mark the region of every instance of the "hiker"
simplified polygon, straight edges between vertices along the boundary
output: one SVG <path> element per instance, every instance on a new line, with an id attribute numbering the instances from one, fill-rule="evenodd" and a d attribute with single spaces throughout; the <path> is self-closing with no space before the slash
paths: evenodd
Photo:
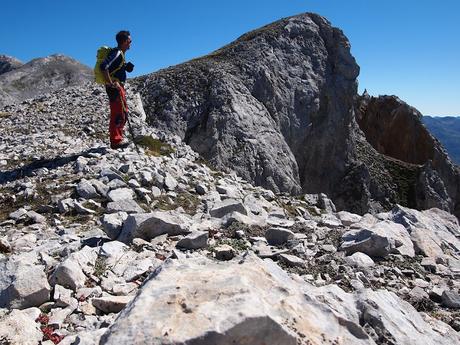
<path id="1" fill-rule="evenodd" d="M 117 47 L 110 50 L 107 57 L 103 61 L 100 66 L 105 82 L 106 91 L 109 98 L 110 106 L 110 122 L 109 126 L 111 149 L 126 148 L 130 144 L 125 140 L 123 140 L 123 132 L 125 124 L 127 120 L 128 111 L 124 86 L 126 79 L 126 72 L 132 72 L 134 67 L 132 63 L 125 63 L 125 53 L 130 48 L 131 38 L 129 31 L 121 31 L 116 34 Z"/>

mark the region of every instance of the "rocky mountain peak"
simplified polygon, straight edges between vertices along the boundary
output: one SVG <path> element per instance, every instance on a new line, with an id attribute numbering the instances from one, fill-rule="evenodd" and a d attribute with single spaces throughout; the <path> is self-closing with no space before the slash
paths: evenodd
<path id="1" fill-rule="evenodd" d="M 16 102 L 65 87 L 75 85 L 79 85 L 94 79 L 92 69 L 80 63 L 74 59 L 61 54 L 55 54 L 47 57 L 33 59 L 27 63 L 0 75 L 0 92 L 3 96 L 0 102 L 0 106 Z"/>
<path id="2" fill-rule="evenodd" d="M 395 152 L 381 149 L 364 124 L 360 108 L 365 103 L 357 104 L 357 80 L 359 67 L 350 52 L 350 43 L 340 29 L 334 27 L 324 18 L 315 14 L 307 13 L 281 20 L 249 33 L 209 55 L 138 78 L 134 82 L 143 100 L 149 123 L 181 138 L 214 166 L 220 169 L 231 169 L 247 180 L 274 191 L 293 194 L 326 192 L 340 209 L 361 213 L 389 210 L 396 204 L 422 208 L 436 205 L 459 216 L 459 176 L 440 146 L 420 124 L 418 111 L 405 105 L 399 111 L 399 132 L 386 135 L 388 149 L 393 144 Z M 381 102 L 372 101 L 368 109 L 392 113 L 400 104 L 400 100 L 391 98 Z M 404 141 L 401 146 L 391 143 L 394 134 Z"/>
<path id="3" fill-rule="evenodd" d="M 0 55 L 0 75 L 2 74 L 18 68 L 22 66 L 23 64 L 20 60 L 16 59 L 16 58 L 5 55 Z"/>

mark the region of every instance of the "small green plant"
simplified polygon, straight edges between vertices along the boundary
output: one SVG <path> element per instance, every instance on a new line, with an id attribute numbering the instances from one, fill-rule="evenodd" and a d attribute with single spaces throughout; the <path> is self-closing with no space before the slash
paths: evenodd
<path id="1" fill-rule="evenodd" d="M 244 251 L 248 249 L 250 247 L 246 241 L 241 239 L 230 239 L 226 238 L 228 239 L 223 239 L 216 242 L 216 244 L 209 247 L 210 252 L 211 251 L 215 251 L 216 248 L 222 245 L 228 245 L 230 246 L 238 252 Z"/>
<path id="2" fill-rule="evenodd" d="M 168 144 L 158 139 L 155 139 L 150 136 L 140 136 L 136 138 L 136 144 L 140 145 L 146 149 L 146 153 L 155 156 L 168 155 L 175 152 L 175 150 Z"/>
<path id="3" fill-rule="evenodd" d="M 108 268 L 107 262 L 106 258 L 100 255 L 99 254 L 95 262 L 94 269 L 94 276 L 101 278 L 107 270 Z"/>

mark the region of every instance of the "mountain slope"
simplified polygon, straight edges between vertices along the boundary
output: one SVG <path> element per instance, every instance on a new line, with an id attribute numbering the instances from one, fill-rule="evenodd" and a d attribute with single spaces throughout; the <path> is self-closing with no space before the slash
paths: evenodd
<path id="1" fill-rule="evenodd" d="M 88 81 L 93 80 L 93 71 L 88 67 L 71 58 L 57 54 L 42 58 L 38 58 L 0 75 L 0 93 L 5 94 L 0 100 L 0 106 L 14 102 L 19 101 L 69 86 L 80 85 Z"/>

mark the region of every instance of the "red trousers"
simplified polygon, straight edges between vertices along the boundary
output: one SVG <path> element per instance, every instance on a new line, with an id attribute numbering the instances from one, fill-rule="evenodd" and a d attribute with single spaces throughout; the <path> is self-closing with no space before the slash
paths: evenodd
<path id="1" fill-rule="evenodd" d="M 110 106 L 110 121 L 109 125 L 110 141 L 111 145 L 116 145 L 120 143 L 123 139 L 123 135 L 124 127 L 126 123 L 127 119 L 127 112 L 128 110 L 126 100 L 126 96 L 124 88 L 120 84 L 120 88 L 105 87 L 109 98 Z"/>

